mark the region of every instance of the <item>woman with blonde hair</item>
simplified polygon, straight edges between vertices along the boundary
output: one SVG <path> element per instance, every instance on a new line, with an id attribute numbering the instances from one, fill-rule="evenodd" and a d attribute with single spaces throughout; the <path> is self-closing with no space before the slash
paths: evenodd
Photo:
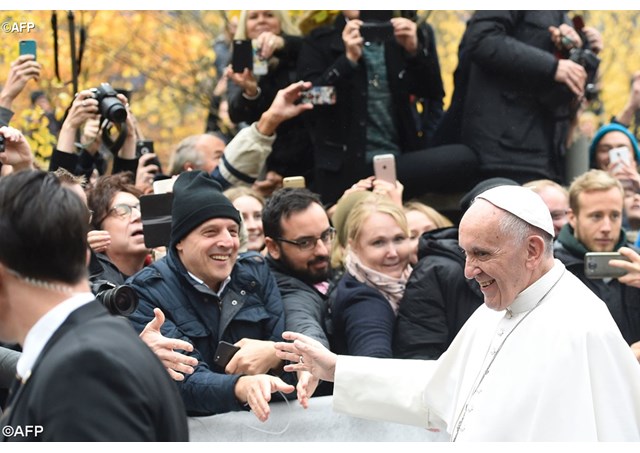
<path id="1" fill-rule="evenodd" d="M 346 221 L 346 227 L 348 243 L 344 262 L 345 272 L 335 291 L 332 306 L 332 314 L 334 329 L 332 350 L 339 354 L 356 355 L 376 357 L 391 357 L 393 332 L 400 299 L 403 295 L 407 280 L 412 270 L 409 260 L 411 251 L 407 221 L 402 208 L 390 201 L 386 196 L 374 196 L 366 198 L 354 206 Z"/>
<path id="2" fill-rule="evenodd" d="M 261 115 L 269 108 L 278 91 L 298 81 L 296 68 L 302 41 L 298 31 L 292 26 L 284 11 L 270 10 L 247 10 L 241 11 L 235 36 L 235 40 L 251 40 L 255 54 L 253 70 L 245 68 L 243 72 L 233 72 L 232 67 L 228 67 L 225 74 L 231 82 L 228 87 L 228 111 L 231 121 L 236 124 L 244 122 L 250 124 L 259 120 Z M 284 122 L 277 128 L 277 135 L 272 147 L 272 152 L 267 160 L 266 176 L 264 180 L 256 182 L 256 186 L 263 194 L 269 194 L 281 184 L 282 176 L 304 175 L 308 181 L 311 176 L 313 165 L 306 152 L 311 146 L 302 118 L 298 116 Z"/>
<path id="3" fill-rule="evenodd" d="M 265 239 L 262 221 L 262 212 L 265 202 L 263 197 L 255 191 L 248 187 L 241 186 L 237 187 L 233 187 L 224 191 L 224 195 L 231 201 L 233 205 L 240 213 L 242 217 L 241 236 L 241 249 L 251 250 L 261 253 L 265 247 Z"/>
<path id="4" fill-rule="evenodd" d="M 453 224 L 448 218 L 437 211 L 433 208 L 423 203 L 416 201 L 411 201 L 404 204 L 403 208 L 408 222 L 410 234 L 410 239 L 412 246 L 411 264 L 414 265 L 418 262 L 418 246 L 419 240 L 423 233 L 436 229 L 453 226 Z"/>

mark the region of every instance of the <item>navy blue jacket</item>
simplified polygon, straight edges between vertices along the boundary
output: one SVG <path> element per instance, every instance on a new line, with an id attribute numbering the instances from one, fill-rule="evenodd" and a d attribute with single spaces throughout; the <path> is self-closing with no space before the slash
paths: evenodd
<path id="1" fill-rule="evenodd" d="M 253 251 L 240 255 L 232 271 L 230 281 L 224 290 L 221 299 L 208 287 L 198 283 L 189 276 L 176 251 L 172 247 L 166 257 L 142 270 L 127 281 L 137 292 L 140 299 L 138 309 L 129 317 L 137 331 L 141 331 L 153 317 L 153 308 L 159 307 L 167 318 L 161 330 L 163 336 L 185 340 L 193 344 L 195 350 L 190 354 L 199 360 L 193 375 L 185 375 L 185 379 L 177 384 L 189 415 L 203 415 L 216 414 L 243 409 L 243 405 L 235 397 L 234 388 L 241 375 L 228 375 L 212 361 L 219 341 L 234 343 L 243 338 L 276 341 L 281 341 L 284 324 L 284 313 L 282 301 L 274 279 L 263 257 Z"/>
<path id="2" fill-rule="evenodd" d="M 358 281 L 352 275 L 345 273 L 338 285 L 332 298 L 332 312 L 334 331 L 332 342 L 332 351 L 338 354 L 364 356 L 385 358 L 392 357 L 392 344 L 395 315 L 390 304 L 378 290 Z"/>

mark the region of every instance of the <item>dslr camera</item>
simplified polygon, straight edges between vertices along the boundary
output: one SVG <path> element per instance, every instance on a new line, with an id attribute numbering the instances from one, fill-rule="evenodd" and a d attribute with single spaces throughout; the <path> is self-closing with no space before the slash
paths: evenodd
<path id="1" fill-rule="evenodd" d="M 102 117 L 107 119 L 113 123 L 123 123 L 127 117 L 127 112 L 123 103 L 118 99 L 117 95 L 118 93 L 107 83 L 101 83 L 99 87 L 90 90 L 94 93 L 94 97 L 99 103 L 99 110 Z"/>
<path id="2" fill-rule="evenodd" d="M 569 53 L 569 60 L 579 64 L 584 68 L 587 73 L 587 78 L 585 88 L 585 98 L 589 101 L 596 99 L 598 95 L 598 90 L 595 83 L 597 72 L 600 62 L 600 58 L 589 49 L 583 48 L 572 48 Z"/>
<path id="3" fill-rule="evenodd" d="M 138 295 L 132 287 L 128 285 L 117 285 L 106 280 L 97 280 L 92 283 L 91 290 L 97 300 L 113 315 L 128 316 L 136 310 L 139 300 Z"/>

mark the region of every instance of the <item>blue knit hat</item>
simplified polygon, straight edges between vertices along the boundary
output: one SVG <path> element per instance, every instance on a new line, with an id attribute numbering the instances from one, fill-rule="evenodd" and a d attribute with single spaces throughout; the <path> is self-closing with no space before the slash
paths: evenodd
<path id="1" fill-rule="evenodd" d="M 618 131 L 624 133 L 629 139 L 633 148 L 636 164 L 640 164 L 640 151 L 637 140 L 631 132 L 627 128 L 620 124 L 616 123 L 611 123 L 603 126 L 597 131 L 591 143 L 589 150 L 590 166 L 595 169 L 595 153 L 597 145 L 606 134 L 613 131 Z"/>

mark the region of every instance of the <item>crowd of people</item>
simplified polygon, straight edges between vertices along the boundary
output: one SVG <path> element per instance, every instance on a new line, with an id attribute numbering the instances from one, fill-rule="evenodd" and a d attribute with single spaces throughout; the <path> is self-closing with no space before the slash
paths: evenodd
<path id="1" fill-rule="evenodd" d="M 634 77 L 625 109 L 595 131 L 587 151 L 590 169 L 568 180 L 566 164 L 582 113 L 589 107 L 585 91 L 594 69 L 572 57 L 577 50 L 597 58 L 605 43 L 596 29 L 575 27 L 563 11 L 477 11 L 470 19 L 460 45 L 453 100 L 447 111 L 433 28 L 410 11 L 342 11 L 332 22 L 301 36 L 282 11 L 242 11 L 216 42 L 218 74 L 205 134 L 176 138 L 170 164 L 162 166 L 154 152 L 140 152 L 147 142 L 123 92 L 104 97 L 91 88 L 78 91 L 64 118 L 47 169 L 38 163 L 23 133 L 11 126 L 12 101 L 39 78 L 42 65 L 26 54 L 13 61 L 0 95 L 0 403 L 3 440 L 188 440 L 187 417 L 251 410 L 260 421 L 269 419 L 271 401 L 294 398 L 306 409 L 314 396 L 334 395 L 334 409 L 367 418 L 382 419 L 448 431 L 452 440 L 640 440 L 640 149 L 628 121 L 640 107 L 640 77 Z M 606 265 L 621 273 L 596 279 L 588 275 L 587 253 L 620 252 Z M 422 201 L 431 192 L 458 196 L 460 218 L 450 218 Z M 232 65 L 234 40 L 250 40 L 255 51 L 254 67 L 237 70 Z M 376 177 L 373 162 L 379 154 L 393 154 L 398 172 L 395 182 Z M 333 87 L 332 103 L 320 105 L 301 102 L 304 93 L 315 86 Z M 39 424 L 43 431 L 10 436 L 4 428 Z M 303 177 L 307 187 L 285 187 L 290 176 Z M 108 109 L 121 111 L 123 117 L 109 117 Z M 115 294 L 126 292 L 127 307 Z M 228 105 L 229 120 L 219 114 Z"/>

